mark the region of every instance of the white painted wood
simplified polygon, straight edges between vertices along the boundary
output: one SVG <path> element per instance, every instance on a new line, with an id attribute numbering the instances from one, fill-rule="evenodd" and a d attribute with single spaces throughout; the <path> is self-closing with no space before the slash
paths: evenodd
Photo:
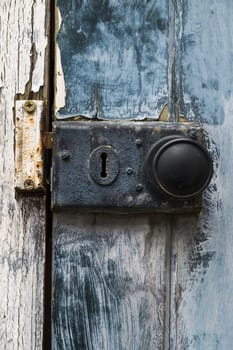
<path id="1" fill-rule="evenodd" d="M 233 150 L 232 136 L 233 124 L 233 80 L 232 76 L 233 66 L 233 3 L 227 0 L 217 1 L 186 0 L 178 2 L 183 25 L 175 29 L 181 33 L 177 45 L 182 51 L 181 60 L 177 62 L 177 73 L 182 83 L 179 92 L 183 111 L 189 118 L 202 121 L 209 139 L 209 147 L 214 160 L 215 173 L 208 191 L 204 194 L 202 214 L 198 217 L 175 217 L 172 225 L 173 235 L 171 290 L 171 336 L 170 349 L 201 350 L 223 350 L 232 348 L 233 340 L 233 304 L 232 300 L 233 280 L 232 257 L 233 236 L 232 232 L 233 222 L 233 206 L 232 202 L 233 184 L 232 180 L 233 164 L 232 154 Z"/>
<path id="2" fill-rule="evenodd" d="M 41 0 L 36 1 L 30 0 L 15 1 L 1 0 L 0 5 L 0 152 L 1 156 L 0 167 L 0 296 L 0 348 L 10 350 L 33 350 L 42 348 L 43 312 L 44 262 L 45 228 L 45 212 L 44 197 L 33 197 L 15 196 L 14 183 L 14 120 L 13 111 L 16 94 L 25 94 L 21 97 L 29 98 L 28 94 L 30 90 L 34 92 L 33 96 L 36 100 L 39 95 L 39 90 L 44 84 L 45 50 L 47 43 L 45 20 L 46 2 Z"/>

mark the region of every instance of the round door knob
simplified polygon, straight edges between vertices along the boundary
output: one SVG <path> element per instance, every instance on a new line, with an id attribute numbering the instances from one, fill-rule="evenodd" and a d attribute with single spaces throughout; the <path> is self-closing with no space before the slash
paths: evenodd
<path id="1" fill-rule="evenodd" d="M 208 185 L 211 179 L 213 171 L 212 161 L 208 152 L 200 143 L 190 138 L 177 135 L 173 135 L 161 139 L 151 147 L 146 159 L 146 172 L 150 182 L 164 194 L 169 197 L 180 199 L 188 199 L 201 194 Z"/>

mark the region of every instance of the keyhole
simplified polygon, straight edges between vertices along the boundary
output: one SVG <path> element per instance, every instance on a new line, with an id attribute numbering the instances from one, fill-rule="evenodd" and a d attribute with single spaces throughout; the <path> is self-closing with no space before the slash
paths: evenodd
<path id="1" fill-rule="evenodd" d="M 101 177 L 103 178 L 107 178 L 108 174 L 107 173 L 107 158 L 108 156 L 106 152 L 102 152 L 104 153 L 101 153 L 101 160 L 102 164 L 101 171 Z"/>

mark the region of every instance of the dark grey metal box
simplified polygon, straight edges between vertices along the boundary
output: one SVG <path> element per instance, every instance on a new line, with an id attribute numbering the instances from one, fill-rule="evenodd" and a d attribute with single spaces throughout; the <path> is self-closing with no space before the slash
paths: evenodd
<path id="1" fill-rule="evenodd" d="M 196 138 L 201 144 L 203 140 L 203 131 L 198 123 L 173 123 L 142 121 L 138 122 L 82 121 L 58 121 L 54 123 L 55 141 L 53 152 L 52 187 L 52 206 L 54 210 L 69 208 L 98 212 L 111 211 L 119 211 L 125 213 L 129 211 L 142 212 L 162 212 L 175 213 L 199 211 L 201 206 L 201 196 L 186 200 L 170 199 L 160 193 L 150 182 L 146 173 L 145 162 L 146 157 L 152 145 L 164 136 L 175 135 L 190 136 Z"/>

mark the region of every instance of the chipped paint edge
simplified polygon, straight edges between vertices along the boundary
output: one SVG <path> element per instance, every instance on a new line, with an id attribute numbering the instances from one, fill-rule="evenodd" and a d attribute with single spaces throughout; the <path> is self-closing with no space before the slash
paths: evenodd
<path id="1" fill-rule="evenodd" d="M 58 113 L 61 108 L 65 107 L 66 97 L 66 92 L 64 75 L 61 60 L 61 54 L 59 46 L 57 40 L 57 36 L 60 29 L 62 20 L 59 8 L 56 5 L 55 20 L 55 76 L 54 80 L 55 89 L 54 104 L 54 108 L 55 118 L 58 118 L 59 114 Z"/>

